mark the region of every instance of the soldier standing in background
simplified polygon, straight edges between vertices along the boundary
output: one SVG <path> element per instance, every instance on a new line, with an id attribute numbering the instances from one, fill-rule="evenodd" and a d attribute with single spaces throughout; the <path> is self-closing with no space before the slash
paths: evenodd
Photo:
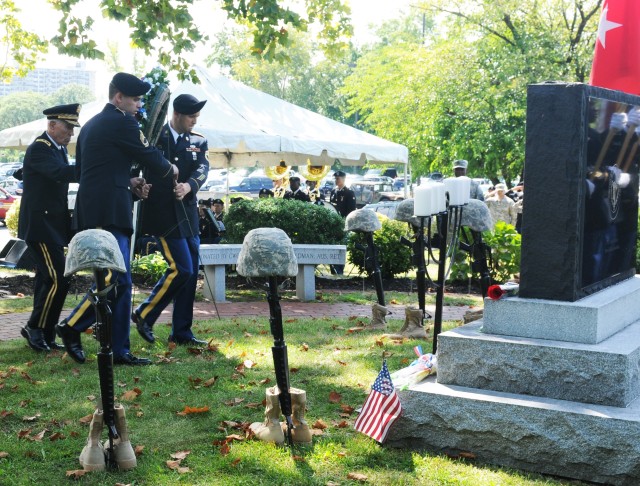
<path id="1" fill-rule="evenodd" d="M 75 181 L 75 169 L 68 161 L 66 147 L 73 135 L 74 128 L 80 126 L 78 122 L 80 104 L 69 104 L 52 107 L 43 111 L 47 118 L 47 130 L 28 147 L 20 174 L 24 184 L 19 216 L 18 237 L 26 242 L 33 255 L 36 265 L 33 310 L 27 324 L 20 332 L 31 348 L 37 351 L 49 351 L 53 349 L 65 349 L 55 341 L 55 330 L 69 287 L 69 279 L 64 276 L 65 260 L 64 249 L 71 239 L 71 218 L 69 213 L 67 196 L 69 183 Z"/>

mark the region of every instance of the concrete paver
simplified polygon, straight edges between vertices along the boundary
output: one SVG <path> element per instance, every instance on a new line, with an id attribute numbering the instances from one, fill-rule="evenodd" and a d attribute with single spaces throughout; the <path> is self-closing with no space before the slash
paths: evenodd
<path id="1" fill-rule="evenodd" d="M 295 317 L 316 317 L 347 318 L 352 316 L 359 317 L 371 317 L 371 306 L 364 304 L 300 302 L 281 301 L 282 314 L 284 319 Z M 210 302 L 194 302 L 194 320 L 210 320 L 219 317 L 235 317 L 262 316 L 268 319 L 269 313 L 268 302 L 227 302 L 214 304 Z M 26 324 L 31 312 L 0 315 L 0 341 L 20 338 L 20 329 Z M 443 310 L 443 320 L 461 320 L 470 307 L 466 306 L 445 306 Z M 387 305 L 392 312 L 386 320 L 404 320 L 404 305 Z M 157 323 L 166 323 L 171 321 L 172 306 L 168 306 L 162 313 Z M 435 306 L 427 306 L 427 310 L 433 315 L 435 311 Z M 69 311 L 63 311 L 62 318 L 67 315 Z"/>

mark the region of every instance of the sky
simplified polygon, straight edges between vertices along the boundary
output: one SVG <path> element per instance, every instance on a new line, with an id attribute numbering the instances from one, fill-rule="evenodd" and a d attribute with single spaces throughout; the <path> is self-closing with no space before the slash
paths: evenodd
<path id="1" fill-rule="evenodd" d="M 388 19 L 400 16 L 402 12 L 411 11 L 410 0 L 396 0 L 392 2 L 385 0 L 344 0 L 351 5 L 352 13 L 352 23 L 354 27 L 354 43 L 362 45 L 373 40 L 374 36 L 370 26 L 379 24 Z M 125 24 L 104 19 L 96 7 L 98 0 L 81 0 L 74 12 L 79 15 L 90 15 L 95 19 L 94 30 L 94 38 L 102 50 L 106 48 L 107 39 L 118 42 L 123 64 L 126 68 L 131 66 L 131 54 L 127 56 L 128 46 L 128 32 Z M 48 38 L 53 37 L 57 30 L 60 14 L 49 5 L 46 0 L 15 0 L 16 6 L 22 10 L 19 17 L 24 27 Z M 220 9 L 216 12 L 211 6 L 217 2 L 196 0 L 193 13 L 199 24 L 204 24 L 203 19 L 207 19 L 207 24 L 213 26 L 222 26 L 226 20 L 226 15 Z M 40 67 L 67 67 L 75 65 L 77 59 L 58 55 L 53 48 L 46 60 L 39 63 Z M 200 48 L 199 52 L 193 57 L 197 59 L 206 56 L 205 48 Z M 98 69 L 99 64 L 88 60 L 87 66 Z M 212 31 L 207 33 L 211 36 L 216 31 Z M 37 11 L 37 15 L 32 14 Z"/>

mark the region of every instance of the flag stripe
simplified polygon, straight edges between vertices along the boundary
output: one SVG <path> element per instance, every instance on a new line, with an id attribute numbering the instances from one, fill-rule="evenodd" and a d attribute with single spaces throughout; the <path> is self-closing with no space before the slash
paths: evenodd
<path id="1" fill-rule="evenodd" d="M 400 415 L 402 410 L 401 404 L 398 396 L 393 386 L 389 372 L 385 361 L 380 372 L 373 385 L 371 391 L 364 404 L 359 415 L 354 424 L 355 430 L 359 431 L 380 442 L 384 442 L 391 426 Z"/>

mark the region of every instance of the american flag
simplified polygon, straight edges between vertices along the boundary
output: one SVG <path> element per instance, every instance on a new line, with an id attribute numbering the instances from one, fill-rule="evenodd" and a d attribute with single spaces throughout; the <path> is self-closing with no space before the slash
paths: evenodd
<path id="1" fill-rule="evenodd" d="M 372 387 L 371 391 L 354 425 L 355 430 L 364 433 L 382 444 L 385 440 L 391 426 L 400 415 L 402 410 L 401 404 L 392 382 L 385 359 L 383 363 L 382 368 Z"/>

